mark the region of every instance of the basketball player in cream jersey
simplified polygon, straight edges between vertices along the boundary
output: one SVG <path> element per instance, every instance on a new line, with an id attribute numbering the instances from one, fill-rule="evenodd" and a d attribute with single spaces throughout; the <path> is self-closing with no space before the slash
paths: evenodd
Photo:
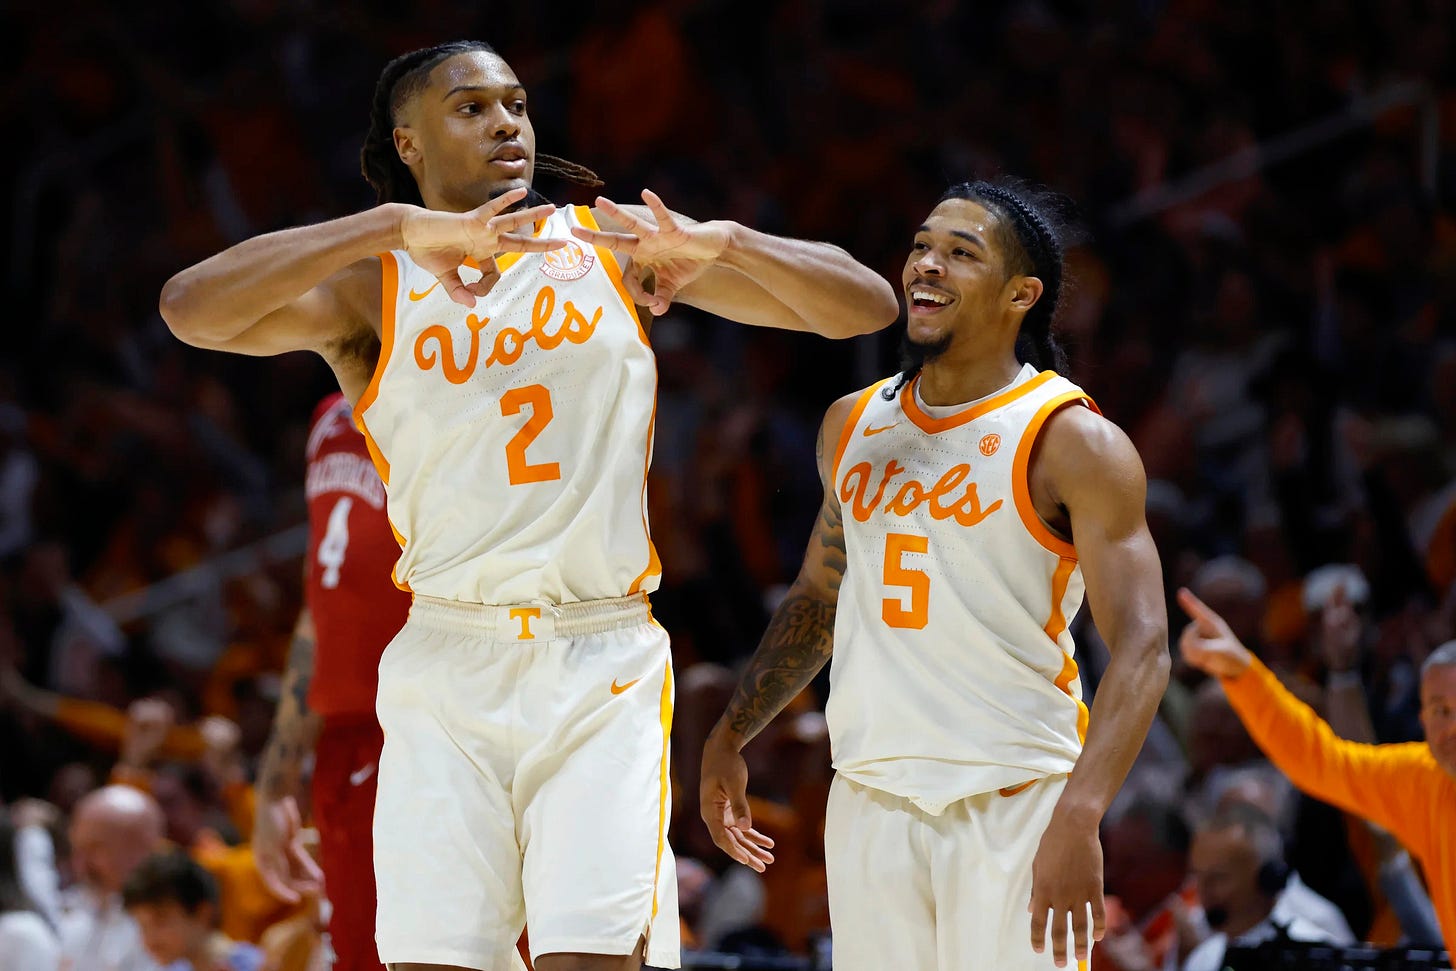
<path id="1" fill-rule="evenodd" d="M 1018 183 L 970 183 L 949 189 L 917 232 L 902 276 L 908 305 L 908 346 L 924 363 L 833 404 L 820 430 L 819 463 L 826 496 L 803 565 L 704 750 L 701 797 L 704 817 L 721 848 L 759 870 L 769 861 L 747 810 L 745 764 L 738 751 L 833 657 L 827 711 L 835 770 L 824 826 L 835 971 L 1031 970 L 1066 965 L 1069 918 L 1076 958 L 1084 962 L 1103 925 L 1099 821 L 1134 760 L 1166 684 L 1169 662 L 1160 565 L 1144 520 L 1145 475 L 1133 446 L 1080 389 L 1058 374 L 1050 328 L 1061 285 L 1063 255 L 1050 207 Z M 1085 596 L 1113 657 L 1090 713 L 1085 705 L 1069 627 Z"/>
<path id="2" fill-rule="evenodd" d="M 247 240 L 175 276 L 162 291 L 162 314 L 179 338 L 198 346 L 253 355 L 312 349 L 331 364 L 386 486 L 387 510 L 402 549 L 393 578 L 414 596 L 409 618 L 381 659 L 376 709 L 384 733 L 374 825 L 379 957 L 394 968 L 508 968 L 524 922 L 538 971 L 590 971 L 679 965 L 674 870 L 665 836 L 670 806 L 667 772 L 673 686 L 667 636 L 650 618 L 646 597 L 657 585 L 658 564 L 645 521 L 645 477 L 651 453 L 656 374 L 643 307 L 660 314 L 674 299 L 741 321 L 845 337 L 888 325 L 897 311 L 892 288 L 834 246 L 770 237 L 726 221 L 691 224 L 645 193 L 650 209 L 516 207 L 526 198 L 537 157 L 523 86 L 506 63 L 485 44 L 466 41 L 413 52 L 389 63 L 379 81 L 362 163 L 383 204 L 365 213 Z M 572 178 L 585 171 L 544 155 L 542 166 Z"/>

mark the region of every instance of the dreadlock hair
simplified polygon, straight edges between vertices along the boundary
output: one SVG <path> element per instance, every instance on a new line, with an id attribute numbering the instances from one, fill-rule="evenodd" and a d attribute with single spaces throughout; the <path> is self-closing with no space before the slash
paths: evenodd
<path id="1" fill-rule="evenodd" d="M 424 205 L 417 183 L 395 148 L 393 136 L 398 111 L 424 87 L 433 68 L 443 61 L 458 54 L 477 52 L 498 54 L 490 45 L 480 41 L 454 41 L 412 51 L 395 58 L 385 66 L 376 84 L 371 107 L 369 129 L 360 153 L 361 170 L 365 179 L 375 190 L 378 203 L 401 202 L 420 206 Z M 551 155 L 537 154 L 535 168 L 536 173 L 552 175 L 575 184 L 591 187 L 603 185 L 601 179 L 589 168 Z M 532 206 L 548 202 L 533 187 L 521 205 Z"/>
<path id="2" fill-rule="evenodd" d="M 1065 248 L 1075 240 L 1070 201 L 1057 193 L 1013 177 L 1003 176 L 991 181 L 980 180 L 952 185 L 936 201 L 936 206 L 950 199 L 974 200 L 996 215 L 995 237 L 1009 276 L 1022 275 L 1036 276 L 1044 284 L 1041 296 L 1024 315 L 1014 350 L 1019 361 L 1032 364 L 1040 370 L 1066 371 L 1067 355 L 1053 334 L 1053 325 L 1065 286 Z M 893 388 L 887 387 L 884 394 L 888 400 L 917 375 L 924 363 L 925 352 L 907 342 L 902 342 L 902 375 Z"/>

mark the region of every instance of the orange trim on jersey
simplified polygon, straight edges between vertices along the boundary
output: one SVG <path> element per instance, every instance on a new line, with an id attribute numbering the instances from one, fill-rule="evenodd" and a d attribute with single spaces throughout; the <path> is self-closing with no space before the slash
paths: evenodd
<path id="1" fill-rule="evenodd" d="M 650 577 L 662 574 L 661 563 L 650 534 L 650 529 L 647 516 L 647 490 L 655 431 L 655 415 L 657 403 L 657 381 L 656 368 L 654 363 L 654 382 L 653 405 L 649 422 L 644 462 L 644 472 L 642 492 L 642 521 L 649 551 L 649 560 L 645 569 L 634 581 L 629 589 L 628 594 L 636 594 L 640 592 L 643 583 Z"/>
<path id="2" fill-rule="evenodd" d="M 1004 797 L 1010 797 L 1018 794 L 1041 780 L 1039 779 L 1033 779 L 1017 785 L 1002 788 L 998 790 L 998 794 Z"/>
<path id="3" fill-rule="evenodd" d="M 602 265 L 624 305 L 631 315 L 638 328 L 640 338 L 644 344 L 650 345 L 646 331 L 642 324 L 635 301 L 630 297 L 624 285 L 620 266 L 614 252 L 602 246 L 594 246 L 598 260 Z M 578 220 L 584 228 L 599 232 L 600 228 L 589 207 L 580 205 L 574 207 Z"/>
<path id="4" fill-rule="evenodd" d="M 1055 681 L 1055 686 L 1075 699 L 1078 708 L 1077 719 L 1077 730 L 1079 742 L 1085 744 L 1086 734 L 1090 718 L 1089 711 L 1084 701 L 1073 696 L 1070 689 L 1071 683 L 1078 677 L 1079 669 L 1072 655 L 1064 653 L 1063 666 L 1061 671 Z"/>
<path id="5" fill-rule="evenodd" d="M 498 273 L 503 273 L 527 254 L 523 252 L 508 252 L 494 257 Z M 539 237 L 544 228 L 547 220 L 543 219 L 536 222 L 533 228 L 532 237 Z M 479 270 L 479 263 L 467 256 L 463 264 Z"/>
<path id="6" fill-rule="evenodd" d="M 658 911 L 658 886 L 663 854 L 666 841 L 668 807 L 670 802 L 669 747 L 673 712 L 673 675 L 670 657 L 665 666 L 664 680 L 660 700 L 660 721 L 663 733 L 663 742 L 660 771 L 659 821 L 652 910 L 652 919 L 656 918 Z"/>
<path id="7" fill-rule="evenodd" d="M 1075 556 L 1065 556 L 1060 559 L 1052 580 L 1051 607 L 1049 618 L 1044 627 L 1044 631 L 1053 642 L 1057 642 L 1067 627 L 1067 620 L 1063 613 L 1062 603 L 1072 574 L 1078 562 Z"/>
<path id="8" fill-rule="evenodd" d="M 901 407 L 909 419 L 924 432 L 932 434 L 954 428 L 983 416 L 1020 398 L 1045 384 L 1057 376 L 1055 372 L 1043 371 L 1028 381 L 1010 388 L 966 409 L 941 418 L 934 418 L 924 412 L 915 399 L 914 388 L 920 380 L 920 374 L 907 383 L 901 393 Z"/>
<path id="9" fill-rule="evenodd" d="M 1073 544 L 1054 534 L 1037 513 L 1030 493 L 1029 462 L 1036 439 L 1045 423 L 1057 410 L 1074 401 L 1080 401 L 1095 412 L 1101 414 L 1093 400 L 1080 390 L 1070 390 L 1052 398 L 1040 407 L 1023 433 L 1015 455 L 1012 473 L 1013 497 L 1021 520 L 1028 531 L 1045 549 L 1061 557 L 1076 560 L 1077 554 Z"/>
<path id="10" fill-rule="evenodd" d="M 830 480 L 831 486 L 838 482 L 838 469 L 859 420 L 871 399 L 872 395 L 887 384 L 892 379 L 886 379 L 863 390 L 852 408 L 839 437 L 834 456 Z"/>
<path id="11" fill-rule="evenodd" d="M 391 251 L 380 254 L 382 274 L 381 331 L 381 351 L 369 383 L 354 408 L 355 424 L 363 431 L 362 413 L 376 400 L 385 369 L 393 349 L 396 326 L 396 315 L 399 285 L 399 268 L 397 260 Z M 371 457 L 376 452 L 371 444 Z M 387 469 L 387 462 L 380 470 Z M 377 467 L 382 459 L 376 459 Z M 386 476 L 382 481 L 389 482 Z"/>

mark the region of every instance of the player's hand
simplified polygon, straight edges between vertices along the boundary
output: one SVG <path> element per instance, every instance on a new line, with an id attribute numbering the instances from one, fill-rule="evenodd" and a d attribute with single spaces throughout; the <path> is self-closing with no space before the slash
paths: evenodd
<path id="1" fill-rule="evenodd" d="M 1181 635 L 1179 642 L 1180 654 L 1185 661 L 1205 673 L 1219 677 L 1236 677 L 1246 671 L 1252 660 L 1252 655 L 1231 631 L 1224 619 L 1205 604 L 1186 588 L 1180 588 L 1177 595 L 1178 602 L 1191 619 Z"/>
<path id="2" fill-rule="evenodd" d="M 770 851 L 775 843 L 771 838 L 753 829 L 746 791 L 748 776 L 747 765 L 739 752 L 729 744 L 710 735 L 704 749 L 701 771 L 700 792 L 700 811 L 715 844 L 735 860 L 761 873 L 775 860 Z"/>
<path id="3" fill-rule="evenodd" d="M 1058 968 L 1066 966 L 1068 921 L 1070 914 L 1076 960 L 1088 960 L 1091 942 L 1103 940 L 1106 924 L 1103 894 L 1103 856 L 1096 822 L 1071 813 L 1065 813 L 1058 807 L 1042 837 L 1033 861 L 1033 886 L 1028 910 L 1031 916 L 1031 944 L 1035 953 L 1042 954 L 1046 946 L 1049 910 L 1051 914 L 1050 933 L 1054 962 Z M 1087 914 L 1091 910 L 1090 928 Z"/>
<path id="4" fill-rule="evenodd" d="M 175 712 L 167 702 L 156 698 L 148 698 L 135 701 L 128 708 L 126 726 L 121 744 L 120 763 L 135 768 L 146 768 L 151 764 L 175 724 Z"/>
<path id="5" fill-rule="evenodd" d="M 701 223 L 685 222 L 669 210 L 658 196 L 645 188 L 641 194 L 651 219 L 646 218 L 603 197 L 597 197 L 596 206 L 625 231 L 613 232 L 575 227 L 570 230 L 578 239 L 629 256 L 632 262 L 623 276 L 623 283 L 633 300 L 656 316 L 665 315 L 676 295 L 716 261 L 729 243 L 729 223 L 718 221 Z"/>
<path id="6" fill-rule="evenodd" d="M 474 307 L 477 298 L 488 294 L 499 278 L 494 257 L 503 252 L 540 252 L 558 249 L 570 241 L 563 238 L 537 238 L 521 232 L 554 212 L 554 206 L 543 205 L 512 212 L 504 211 L 526 197 L 526 189 L 516 188 L 467 213 L 457 213 L 413 207 L 405 216 L 401 226 L 404 247 L 414 261 L 438 279 L 452 300 L 467 307 Z M 483 275 L 479 280 L 468 284 L 461 279 L 460 269 L 468 257 L 480 266 Z"/>
<path id="7" fill-rule="evenodd" d="M 268 889 L 279 899 L 291 904 L 296 903 L 305 895 L 316 895 L 323 890 L 323 874 L 305 845 L 299 810 L 294 797 L 286 796 L 258 805 L 251 845 L 260 875 Z"/>

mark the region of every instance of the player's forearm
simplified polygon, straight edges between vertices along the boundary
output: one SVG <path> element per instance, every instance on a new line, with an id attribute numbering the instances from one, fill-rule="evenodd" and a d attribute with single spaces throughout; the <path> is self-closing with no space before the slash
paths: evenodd
<path id="1" fill-rule="evenodd" d="M 222 343 L 236 337 L 264 317 L 295 300 L 331 276 L 361 260 L 402 245 L 402 224 L 408 205 L 389 204 L 319 224 L 278 231 L 246 240 L 176 274 L 164 285 L 160 298 L 160 313 L 174 334 L 187 343 Z"/>
<path id="2" fill-rule="evenodd" d="M 1151 624 L 1117 638 L 1112 647 L 1112 659 L 1101 681 L 1091 710 L 1085 743 L 1057 808 L 1085 815 L 1089 820 L 1100 820 L 1129 773 L 1150 727 L 1167 685 L 1171 666 L 1165 626 Z"/>
<path id="3" fill-rule="evenodd" d="M 256 786 L 257 801 L 261 804 L 285 796 L 300 797 L 303 793 L 305 767 L 314 750 L 322 720 L 318 715 L 308 714 L 294 717 L 286 723 L 276 723 L 260 762 Z"/>
<path id="4" fill-rule="evenodd" d="M 732 700 L 710 735 L 738 750 L 760 732 L 813 680 L 832 655 L 836 600 L 796 583 L 776 610 L 758 648 L 749 661 Z"/>
<path id="5" fill-rule="evenodd" d="M 260 763 L 256 786 L 259 804 L 264 804 L 281 796 L 301 796 L 306 762 L 312 754 L 323 719 L 311 710 L 308 699 L 313 674 L 316 649 L 315 634 L 309 610 L 300 614 L 290 646 L 280 700 L 269 739 Z"/>
<path id="6" fill-rule="evenodd" d="M 771 295 L 802 322 L 805 329 L 829 338 L 845 338 L 881 330 L 898 318 L 899 306 L 893 289 L 885 279 L 840 248 L 830 244 L 773 236 L 733 223 L 728 246 L 719 258 L 719 263 L 754 282 L 764 292 Z"/>

